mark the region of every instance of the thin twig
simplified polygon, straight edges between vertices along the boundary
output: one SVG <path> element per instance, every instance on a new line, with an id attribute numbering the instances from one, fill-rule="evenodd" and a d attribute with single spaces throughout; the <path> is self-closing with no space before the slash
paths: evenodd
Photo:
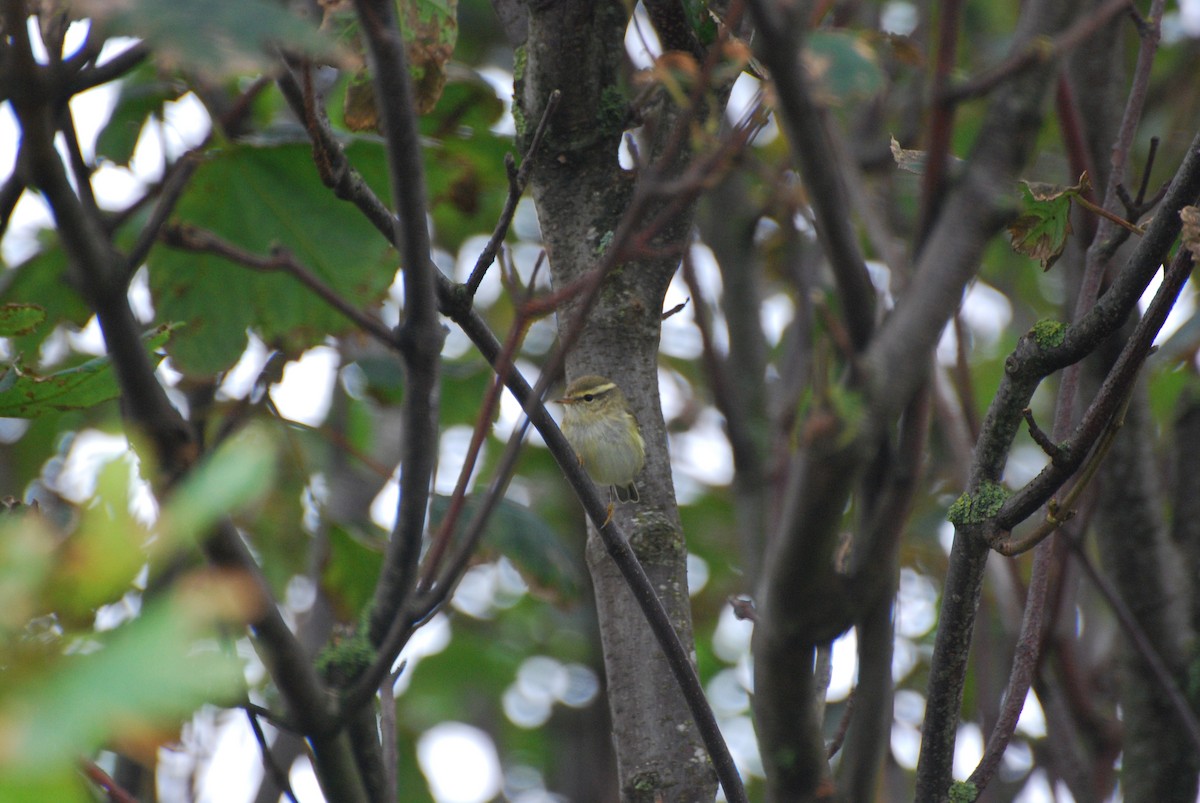
<path id="1" fill-rule="evenodd" d="M 493 232 L 481 253 L 466 283 L 469 293 L 473 297 L 477 291 L 487 270 L 494 261 L 497 253 L 506 236 L 518 203 L 526 188 L 535 161 L 534 156 L 539 149 L 550 120 L 562 97 L 561 91 L 556 89 L 550 93 L 541 118 L 519 169 L 513 174 L 511 170 L 511 162 L 506 160 L 506 165 L 510 167 L 509 190 L 501 215 Z"/>
<path id="2" fill-rule="evenodd" d="M 1159 686 L 1171 701 L 1172 707 L 1186 731 L 1196 753 L 1200 755 L 1200 723 L 1186 697 L 1179 687 L 1155 646 L 1121 596 L 1111 583 L 1092 562 L 1080 543 L 1075 539 L 1068 539 L 1072 554 L 1114 612 L 1120 625 L 1151 672 Z"/>
<path id="3" fill-rule="evenodd" d="M 386 674 L 379 688 L 380 722 L 381 748 L 385 778 L 384 783 L 384 799 L 390 801 L 397 800 L 398 780 L 398 758 L 396 705 L 394 693 L 395 684 L 407 664 L 403 661 L 395 670 Z"/>
<path id="4" fill-rule="evenodd" d="M 1031 437 L 1034 441 L 1051 460 L 1060 459 L 1062 450 L 1053 442 L 1052 438 L 1045 433 L 1037 424 L 1034 418 L 1031 408 L 1027 407 L 1021 411 L 1024 417 Z"/>
<path id="5" fill-rule="evenodd" d="M 1121 122 L 1111 152 L 1111 168 L 1102 206 L 1111 211 L 1116 210 L 1118 199 L 1117 187 L 1123 183 L 1129 156 L 1147 97 L 1154 58 L 1158 50 L 1160 21 L 1165 7 L 1165 0 L 1152 0 L 1149 12 L 1149 26 L 1140 28 L 1141 40 L 1137 60 Z M 1075 308 L 1075 320 L 1079 319 L 1094 306 L 1110 259 L 1125 238 L 1106 219 L 1100 223 L 1086 254 L 1085 269 L 1078 293 Z M 1080 370 L 1072 367 L 1071 372 Z"/>
<path id="6" fill-rule="evenodd" d="M 397 513 L 381 574 L 373 596 L 368 632 L 371 642 L 378 645 L 414 591 L 437 445 L 438 408 L 434 400 L 444 334 L 438 318 L 437 271 L 431 259 L 423 159 L 414 111 L 415 106 L 404 43 L 391 0 L 356 0 L 355 7 L 369 58 L 379 119 L 386 141 L 389 173 L 397 217 L 391 228 L 402 258 L 406 316 L 398 333 L 405 369 L 406 387 L 401 412 L 406 436 L 402 445 L 400 486 Z"/>
<path id="7" fill-rule="evenodd" d="M 612 522 L 598 529 L 603 542 L 626 581 L 665 654 L 674 677 L 680 685 L 728 799 L 735 801 L 746 800 L 740 779 L 689 658 L 640 563 L 617 526 Z M 507 386 L 522 405 L 595 523 L 601 524 L 607 516 L 607 506 L 582 468 L 541 400 L 553 373 L 562 367 L 562 357 L 573 339 L 568 331 L 568 337 L 560 339 L 560 347 L 543 368 L 542 379 L 535 390 L 516 369 L 509 374 Z M 389 241 L 396 242 L 393 217 L 348 162 L 326 120 L 318 115 L 306 121 L 318 163 L 324 160 L 331 166 L 325 182 L 340 196 L 355 204 Z M 440 310 L 458 324 L 488 361 L 495 366 L 502 349 L 494 334 L 469 306 L 463 306 L 452 281 L 436 273 Z M 626 242 L 644 210 L 645 199 L 635 199 L 614 236 L 614 243 Z M 304 92 L 291 73 L 279 78 L 286 100 L 304 118 Z M 587 287 L 596 286 L 618 263 L 616 249 L 608 250 L 592 273 L 584 277 Z M 668 221 L 666 211 L 642 231 L 654 232 Z"/>
<path id="8" fill-rule="evenodd" d="M 126 258 L 126 284 L 141 266 L 160 235 L 163 227 L 187 187 L 189 181 L 199 163 L 199 154 L 193 152 L 183 156 L 172 165 L 160 187 L 158 202 Z"/>
<path id="9" fill-rule="evenodd" d="M 187 224 L 171 224 L 162 230 L 162 239 L 166 245 L 194 252 L 215 254 L 242 266 L 263 272 L 281 272 L 293 276 L 329 305 L 362 330 L 393 350 L 398 348 L 395 336 L 389 328 L 378 319 L 364 312 L 346 300 L 312 271 L 297 260 L 287 248 L 276 247 L 269 256 L 263 257 L 247 251 L 209 231 Z"/>
<path id="10" fill-rule="evenodd" d="M 1141 236 L 1145 233 L 1144 228 L 1127 220 L 1123 217 L 1109 211 L 1098 205 L 1093 203 L 1081 195 L 1076 195 L 1074 199 L 1081 206 L 1089 211 L 1134 234 Z"/>
<path id="11" fill-rule="evenodd" d="M 288 799 L 292 803 L 299 803 L 291 787 L 288 773 L 277 763 L 272 753 L 256 711 L 245 705 L 244 710 L 259 748 L 264 768 L 274 784 Z"/>
<path id="12" fill-rule="evenodd" d="M 138 803 L 138 799 L 122 787 L 93 761 L 89 760 L 80 760 L 80 766 L 84 774 L 89 780 L 103 791 L 110 803 Z"/>
<path id="13" fill-rule="evenodd" d="M 1021 50 L 1011 55 L 999 64 L 979 75 L 945 91 L 941 98 L 946 102 L 954 104 L 986 95 L 1001 83 L 1036 65 L 1056 60 L 1080 45 L 1123 12 L 1132 7 L 1131 0 L 1110 0 L 1106 4 L 1083 16 L 1079 21 L 1055 38 L 1034 40 Z"/>
<path id="14" fill-rule="evenodd" d="M 853 688 L 847 699 L 846 705 L 839 720 L 838 727 L 833 736 L 826 746 L 826 758 L 830 760 L 840 751 L 845 740 L 853 712 L 856 694 Z"/>
<path id="15" fill-rule="evenodd" d="M 11 219 L 12 214 L 25 189 L 25 183 L 15 171 L 0 187 L 0 237 L 4 236 Z M 20 161 L 19 153 L 16 162 Z"/>
<path id="16" fill-rule="evenodd" d="M 1053 493 L 1077 470 L 1093 446 L 1103 434 L 1114 414 L 1122 405 L 1140 367 L 1153 348 L 1153 340 L 1164 323 L 1192 269 L 1192 256 L 1186 249 L 1181 249 L 1172 261 L 1157 292 L 1091 404 L 1073 433 L 1059 445 L 1064 459 L 1049 464 L 1033 479 L 1007 499 L 995 518 L 1001 529 L 1010 530 L 1048 500 Z"/>
<path id="17" fill-rule="evenodd" d="M 124 75 L 147 59 L 150 51 L 144 42 L 138 42 L 102 64 L 80 71 L 71 78 L 66 87 L 69 94 L 76 94 L 88 89 L 108 83 Z"/>

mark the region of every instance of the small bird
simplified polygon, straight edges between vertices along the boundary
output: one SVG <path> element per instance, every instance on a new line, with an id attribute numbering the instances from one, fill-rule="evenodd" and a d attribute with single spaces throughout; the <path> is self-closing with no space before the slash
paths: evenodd
<path id="1" fill-rule="evenodd" d="M 639 493 L 634 480 L 644 466 L 645 448 L 639 425 L 623 392 L 612 380 L 601 376 L 586 375 L 570 383 L 559 402 L 564 406 L 562 430 L 589 476 L 598 484 L 610 486 L 610 518 L 613 497 L 622 502 L 639 502 Z"/>

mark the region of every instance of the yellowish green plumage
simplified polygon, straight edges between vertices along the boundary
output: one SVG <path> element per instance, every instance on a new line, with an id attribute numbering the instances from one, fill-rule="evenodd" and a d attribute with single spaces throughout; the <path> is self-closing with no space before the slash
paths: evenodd
<path id="1" fill-rule="evenodd" d="M 610 486 L 610 495 L 622 502 L 639 501 L 639 494 L 634 480 L 644 466 L 645 449 L 638 422 L 620 388 L 608 378 L 588 374 L 577 379 L 568 386 L 563 398 L 558 400 L 564 407 L 562 430 L 588 474 L 597 484 Z"/>

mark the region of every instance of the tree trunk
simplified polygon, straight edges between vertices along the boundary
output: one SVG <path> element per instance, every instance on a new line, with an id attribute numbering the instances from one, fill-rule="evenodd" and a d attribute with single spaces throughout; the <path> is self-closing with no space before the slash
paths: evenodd
<path id="1" fill-rule="evenodd" d="M 523 72 L 518 66 L 516 94 L 526 142 L 554 89 L 564 93 L 538 155 L 531 185 L 556 290 L 588 274 L 611 243 L 634 194 L 634 181 L 618 164 L 618 147 L 628 119 L 628 104 L 617 85 L 627 18 L 620 3 L 565 2 L 530 8 Z M 675 500 L 657 382 L 657 356 L 663 298 L 690 230 L 690 208 L 655 238 L 655 249 L 669 256 L 627 262 L 609 274 L 566 361 L 568 378 L 593 373 L 613 378 L 626 393 L 640 422 L 647 447 L 646 466 L 639 479 L 640 503 L 618 506 L 614 515 L 660 597 L 683 644 L 690 649 L 693 642 L 686 572 L 686 549 Z M 689 710 L 653 636 L 622 577 L 593 529 L 587 547 L 601 629 L 607 685 L 622 800 L 711 801 L 716 791 L 713 771 Z M 585 299 L 576 294 L 558 309 L 560 335 L 567 337 Z"/>

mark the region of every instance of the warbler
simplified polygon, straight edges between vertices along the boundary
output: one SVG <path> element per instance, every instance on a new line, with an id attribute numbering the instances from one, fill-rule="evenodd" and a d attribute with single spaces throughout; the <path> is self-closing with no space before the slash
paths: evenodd
<path id="1" fill-rule="evenodd" d="M 609 486 L 610 502 L 614 497 L 621 502 L 640 501 L 635 479 L 644 466 L 645 446 L 638 422 L 622 390 L 610 379 L 595 375 L 586 375 L 570 383 L 561 399 L 556 400 L 564 406 L 562 430 L 589 476 L 598 484 Z"/>

